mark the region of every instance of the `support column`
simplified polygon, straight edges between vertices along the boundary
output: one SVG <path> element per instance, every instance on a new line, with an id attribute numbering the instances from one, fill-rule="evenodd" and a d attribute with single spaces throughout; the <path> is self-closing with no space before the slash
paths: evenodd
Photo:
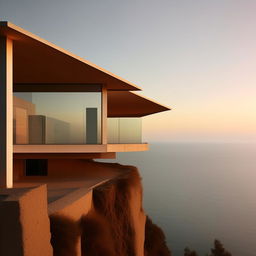
<path id="1" fill-rule="evenodd" d="M 13 47 L 12 40 L 6 37 L 0 37 L 0 187 L 11 188 L 13 185 Z"/>
<path id="2" fill-rule="evenodd" d="M 107 89 L 105 85 L 103 85 L 102 88 L 102 100 L 101 105 L 102 103 L 101 116 L 101 144 L 107 144 Z"/>

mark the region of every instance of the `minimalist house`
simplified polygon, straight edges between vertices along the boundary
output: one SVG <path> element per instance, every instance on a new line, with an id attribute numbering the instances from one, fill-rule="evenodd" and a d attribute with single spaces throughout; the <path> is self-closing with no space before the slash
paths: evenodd
<path id="1" fill-rule="evenodd" d="M 12 187 L 15 180 L 21 177 L 43 175 L 48 175 L 48 159 L 55 159 L 55 168 L 58 159 L 82 159 L 115 158 L 116 152 L 137 151 L 143 151 L 148 149 L 148 144 L 142 141 L 141 120 L 144 116 L 168 110 L 168 108 L 133 92 L 141 90 L 137 86 L 91 63 L 8 22 L 0 22 L 0 100 L 1 104 L 0 125 L 0 179 L 1 187 Z"/>

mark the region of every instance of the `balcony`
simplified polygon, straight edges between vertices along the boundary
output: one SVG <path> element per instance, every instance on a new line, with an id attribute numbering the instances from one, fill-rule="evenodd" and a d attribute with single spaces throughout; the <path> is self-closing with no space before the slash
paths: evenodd
<path id="1" fill-rule="evenodd" d="M 142 143 L 142 119 L 140 118 L 108 118 L 108 143 L 113 144 L 138 144 Z"/>
<path id="2" fill-rule="evenodd" d="M 148 149 L 148 145 L 142 143 L 141 118 L 109 118 L 105 117 L 107 121 L 106 128 L 107 143 L 102 143 L 102 97 L 101 92 L 81 92 L 77 93 L 73 92 L 16 92 L 14 95 L 14 128 L 13 132 L 14 144 L 14 153 L 100 153 L 111 152 L 134 151 L 143 151 Z"/>

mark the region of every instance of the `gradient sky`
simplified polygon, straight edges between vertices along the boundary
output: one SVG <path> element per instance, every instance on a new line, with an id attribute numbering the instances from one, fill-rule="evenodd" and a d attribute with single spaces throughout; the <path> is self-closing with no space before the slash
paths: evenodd
<path id="1" fill-rule="evenodd" d="M 143 88 L 143 94 L 173 108 L 172 111 L 145 118 L 144 123 L 144 140 L 149 141 L 243 141 L 247 142 L 256 141 L 256 18 L 255 14 L 256 6 L 255 0 L 143 0 L 8 0 L 0 0 L 0 14 L 1 20 L 7 20 L 32 32 L 70 51 L 95 63 Z"/>

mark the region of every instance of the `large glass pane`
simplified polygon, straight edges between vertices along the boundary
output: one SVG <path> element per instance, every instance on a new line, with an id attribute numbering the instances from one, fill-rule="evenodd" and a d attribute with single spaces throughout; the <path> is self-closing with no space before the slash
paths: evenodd
<path id="1" fill-rule="evenodd" d="M 108 118 L 108 143 L 117 144 L 117 143 L 132 144 L 142 143 L 142 125 L 141 118 Z"/>
<path id="2" fill-rule="evenodd" d="M 101 144 L 101 92 L 30 92 L 22 93 L 14 93 L 14 143 L 18 144 Z"/>
<path id="3" fill-rule="evenodd" d="M 119 143 L 120 139 L 118 138 L 120 137 L 119 134 L 119 118 L 108 118 L 108 128 L 107 126 L 108 135 L 107 142 L 110 143 L 115 144 Z"/>

